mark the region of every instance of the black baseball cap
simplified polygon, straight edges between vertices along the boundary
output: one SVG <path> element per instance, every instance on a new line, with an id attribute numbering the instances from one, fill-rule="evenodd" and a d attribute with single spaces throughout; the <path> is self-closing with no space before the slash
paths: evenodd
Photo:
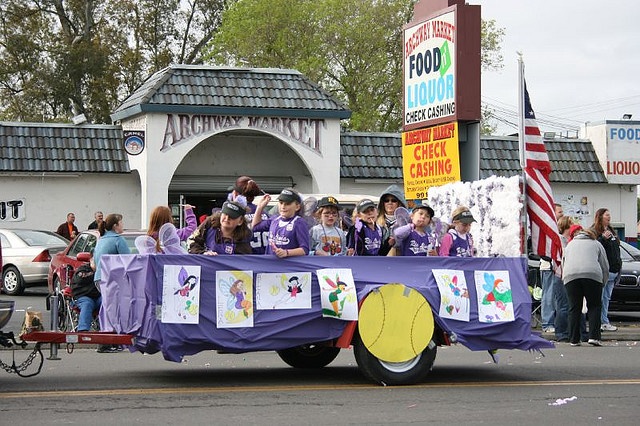
<path id="1" fill-rule="evenodd" d="M 317 205 L 318 208 L 327 207 L 334 207 L 340 211 L 343 207 L 339 204 L 338 200 L 331 196 L 328 196 L 326 197 L 321 198 Z"/>
<path id="2" fill-rule="evenodd" d="M 435 212 L 434 211 L 429 205 L 425 204 L 417 204 L 413 209 L 413 211 L 415 211 L 419 209 L 423 209 L 426 210 L 430 217 L 434 217 Z"/>
<path id="3" fill-rule="evenodd" d="M 234 201 L 226 201 L 222 207 L 222 213 L 227 214 L 230 218 L 235 219 L 244 215 L 246 212 L 245 208 L 240 204 Z"/>
<path id="4" fill-rule="evenodd" d="M 278 196 L 277 199 L 286 203 L 296 202 L 301 203 L 302 201 L 300 196 L 296 191 L 291 188 L 284 188 Z"/>
<path id="5" fill-rule="evenodd" d="M 358 213 L 361 213 L 372 207 L 376 208 L 376 205 L 372 200 L 368 199 L 363 199 L 357 204 L 356 209 Z"/>
<path id="6" fill-rule="evenodd" d="M 471 212 L 469 211 L 463 211 L 454 217 L 453 220 L 454 221 L 458 220 L 463 223 L 469 223 L 476 222 Z"/>

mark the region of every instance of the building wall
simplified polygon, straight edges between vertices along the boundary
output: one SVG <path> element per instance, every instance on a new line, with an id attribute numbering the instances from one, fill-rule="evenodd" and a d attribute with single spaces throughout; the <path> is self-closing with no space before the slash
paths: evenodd
<path id="1" fill-rule="evenodd" d="M 79 230 L 85 230 L 94 219 L 94 212 L 100 210 L 106 215 L 110 213 L 119 213 L 123 215 L 125 228 L 138 229 L 140 221 L 140 183 L 136 172 L 129 174 L 100 174 L 56 175 L 44 174 L 38 175 L 18 174 L 0 176 L 0 196 L 3 200 L 12 199 L 25 199 L 25 220 L 17 222 L 0 221 L 0 227 L 13 229 L 22 228 L 42 229 L 55 231 L 60 224 L 66 221 L 66 213 L 73 212 L 76 217 L 76 224 Z"/>
<path id="2" fill-rule="evenodd" d="M 392 184 L 396 184 L 403 188 L 403 181 L 385 180 L 358 180 L 351 178 L 343 178 L 340 182 L 340 193 L 345 194 L 359 194 L 379 197 L 386 188 Z"/>

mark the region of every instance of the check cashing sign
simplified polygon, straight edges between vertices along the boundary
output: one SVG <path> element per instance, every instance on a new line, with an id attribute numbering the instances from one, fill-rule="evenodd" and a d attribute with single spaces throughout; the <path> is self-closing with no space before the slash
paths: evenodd
<path id="1" fill-rule="evenodd" d="M 439 122 L 454 120 L 456 115 L 456 42 L 457 34 L 455 22 L 455 11 L 453 10 L 404 29 L 404 67 L 403 71 L 404 95 L 404 107 L 403 124 L 405 129 L 421 127 Z"/>
<path id="2" fill-rule="evenodd" d="M 460 180 L 460 167 L 458 143 L 458 123 L 454 122 L 402 133 L 403 172 L 405 193 L 406 199 L 426 199 L 428 187 L 437 186 Z"/>

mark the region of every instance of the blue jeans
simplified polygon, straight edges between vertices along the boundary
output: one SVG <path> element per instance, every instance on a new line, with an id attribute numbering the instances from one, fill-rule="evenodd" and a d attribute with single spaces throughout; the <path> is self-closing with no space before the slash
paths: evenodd
<path id="1" fill-rule="evenodd" d="M 90 329 L 94 311 L 99 309 L 101 305 L 101 296 L 97 299 L 93 299 L 87 296 L 84 296 L 77 298 L 76 302 L 80 310 L 77 331 L 89 331 Z"/>
<path id="2" fill-rule="evenodd" d="M 542 288 L 541 310 L 542 326 L 543 330 L 554 326 L 555 318 L 554 295 L 553 286 L 555 274 L 550 270 L 542 270 L 540 272 L 541 276 Z"/>
<path id="3" fill-rule="evenodd" d="M 555 334 L 557 339 L 569 339 L 569 303 L 566 289 L 561 279 L 554 275 L 553 278 L 553 290 L 555 309 Z"/>
<path id="4" fill-rule="evenodd" d="M 608 313 L 609 304 L 611 297 L 615 281 L 618 275 L 618 273 L 609 272 L 609 276 L 607 282 L 603 288 L 602 295 L 601 324 L 609 324 Z"/>

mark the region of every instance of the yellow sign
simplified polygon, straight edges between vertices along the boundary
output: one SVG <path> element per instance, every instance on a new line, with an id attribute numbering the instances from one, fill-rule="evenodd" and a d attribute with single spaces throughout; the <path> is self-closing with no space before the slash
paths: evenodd
<path id="1" fill-rule="evenodd" d="M 403 174 L 404 178 L 404 189 L 406 199 L 426 199 L 428 187 L 437 186 L 460 180 L 460 172 L 458 126 L 457 122 L 445 124 L 402 133 Z"/>

